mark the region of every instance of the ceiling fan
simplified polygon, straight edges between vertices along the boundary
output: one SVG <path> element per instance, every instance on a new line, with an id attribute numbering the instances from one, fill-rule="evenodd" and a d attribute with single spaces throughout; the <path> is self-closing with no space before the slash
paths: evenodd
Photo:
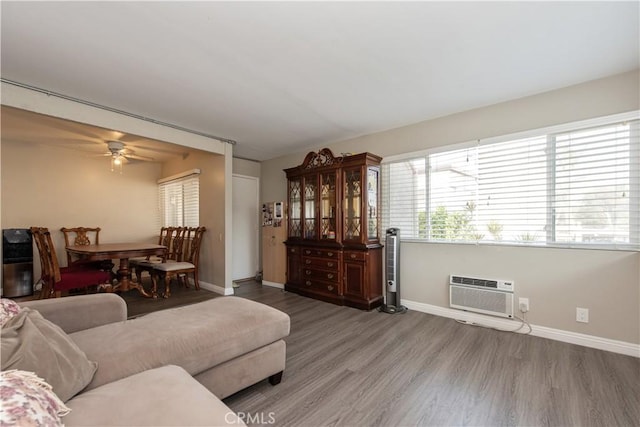
<path id="1" fill-rule="evenodd" d="M 122 173 L 122 166 L 124 162 L 139 161 L 154 161 L 153 158 L 144 156 L 136 155 L 133 150 L 126 148 L 125 144 L 119 141 L 111 140 L 107 142 L 108 151 L 101 156 L 111 156 L 111 170 L 119 169 L 120 173 Z"/>

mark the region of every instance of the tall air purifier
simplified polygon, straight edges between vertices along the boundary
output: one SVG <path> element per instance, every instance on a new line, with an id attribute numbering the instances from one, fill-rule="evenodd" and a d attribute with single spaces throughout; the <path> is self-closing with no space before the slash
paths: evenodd
<path id="1" fill-rule="evenodd" d="M 407 308 L 401 305 L 400 286 L 400 230 L 397 228 L 390 228 L 386 230 L 385 257 L 385 300 L 379 310 L 383 312 L 393 314 L 406 312 Z"/>

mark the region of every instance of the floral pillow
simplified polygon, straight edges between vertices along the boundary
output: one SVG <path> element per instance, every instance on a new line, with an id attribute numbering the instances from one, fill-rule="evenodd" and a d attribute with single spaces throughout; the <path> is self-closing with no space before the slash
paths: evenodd
<path id="1" fill-rule="evenodd" d="M 10 370 L 0 372 L 0 417 L 3 425 L 30 426 L 62 426 L 61 417 L 69 413 L 70 409 L 60 400 L 52 390 L 51 386 L 32 372 L 17 370 Z"/>
<path id="2" fill-rule="evenodd" d="M 6 322 L 15 316 L 19 313 L 21 309 L 19 305 L 14 301 L 10 299 L 2 298 L 0 301 L 0 326 L 5 326 Z"/>

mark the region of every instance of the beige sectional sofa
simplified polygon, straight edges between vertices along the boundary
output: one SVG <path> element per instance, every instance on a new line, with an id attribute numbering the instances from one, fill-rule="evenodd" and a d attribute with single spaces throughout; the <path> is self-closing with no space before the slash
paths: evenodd
<path id="1" fill-rule="evenodd" d="M 285 366 L 285 338 L 289 333 L 290 321 L 288 315 L 268 306 L 238 297 L 222 297 L 192 305 L 157 312 L 127 321 L 126 304 L 119 296 L 112 294 L 91 295 L 26 302 L 19 305 L 38 312 L 46 319 L 59 326 L 97 368 L 84 389 L 64 402 L 72 411 L 61 419 L 65 425 L 243 425 L 242 421 L 220 400 L 267 377 L 273 385 L 280 382 Z M 3 353 L 10 341 L 3 330 Z"/>

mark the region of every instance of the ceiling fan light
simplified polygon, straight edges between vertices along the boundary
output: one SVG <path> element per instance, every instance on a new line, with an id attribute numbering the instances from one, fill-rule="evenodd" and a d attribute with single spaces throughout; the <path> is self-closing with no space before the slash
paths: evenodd
<path id="1" fill-rule="evenodd" d="M 117 169 L 118 170 L 121 175 L 122 173 L 122 168 L 123 164 L 122 157 L 118 154 L 114 154 L 111 158 L 111 172 L 113 172 Z"/>

